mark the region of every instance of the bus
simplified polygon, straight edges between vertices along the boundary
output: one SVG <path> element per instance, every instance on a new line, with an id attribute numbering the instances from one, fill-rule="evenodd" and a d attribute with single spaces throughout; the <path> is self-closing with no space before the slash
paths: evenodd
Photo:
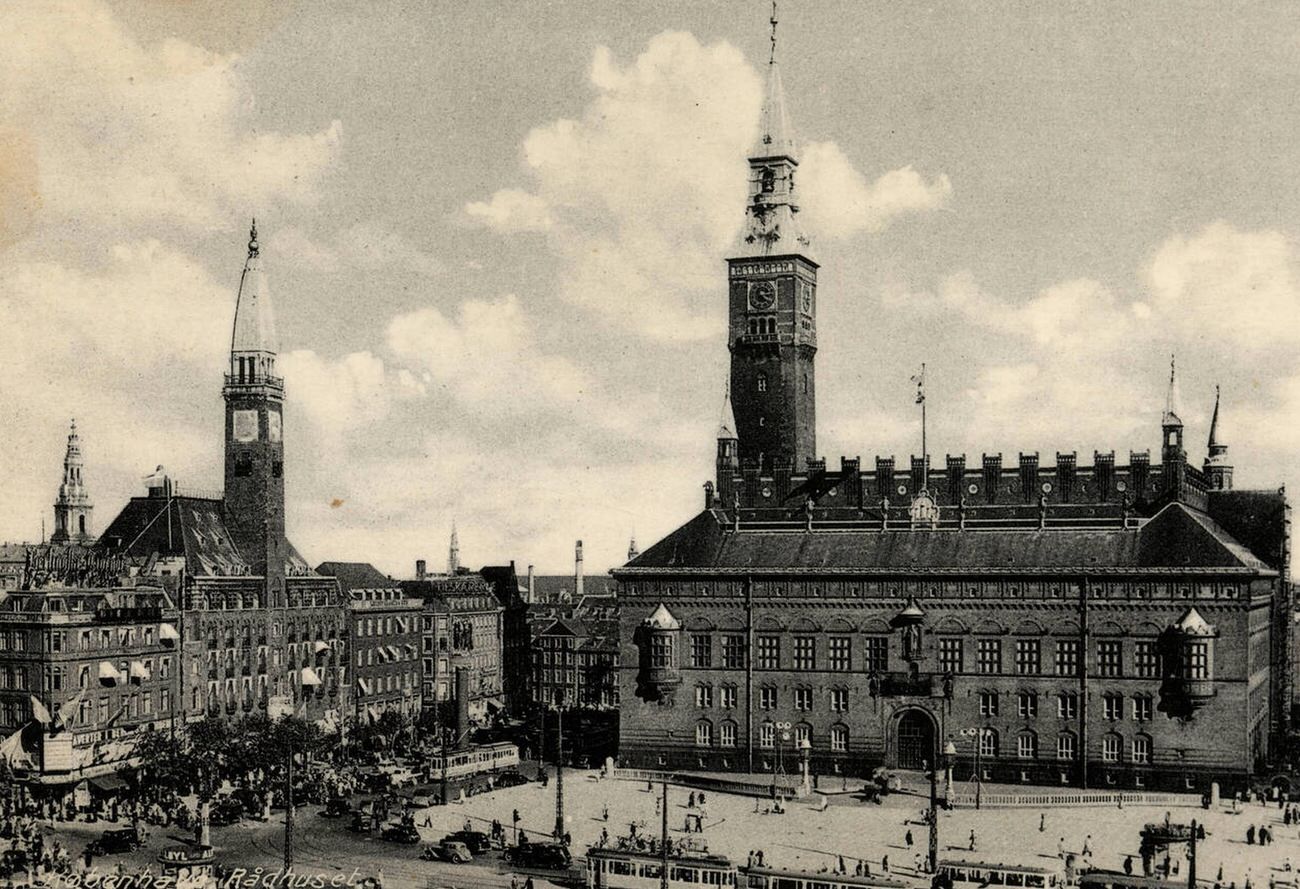
<path id="1" fill-rule="evenodd" d="M 587 889 L 661 889 L 664 860 L 660 854 L 642 850 L 591 846 L 586 855 Z M 667 859 L 669 889 L 725 889 L 737 886 L 737 868 L 726 857 L 702 852 L 678 851 Z"/>
<path id="2" fill-rule="evenodd" d="M 1043 867 L 962 859 L 942 859 L 938 861 L 937 875 L 943 885 L 950 885 L 955 889 L 992 886 L 1019 887 L 1023 889 L 1055 889 L 1066 884 L 1064 867 Z"/>
<path id="3" fill-rule="evenodd" d="M 741 889 L 905 889 L 911 884 L 886 874 L 874 875 L 853 875 L 821 872 L 817 873 L 773 867 L 753 865 L 740 869 L 744 883 Z"/>

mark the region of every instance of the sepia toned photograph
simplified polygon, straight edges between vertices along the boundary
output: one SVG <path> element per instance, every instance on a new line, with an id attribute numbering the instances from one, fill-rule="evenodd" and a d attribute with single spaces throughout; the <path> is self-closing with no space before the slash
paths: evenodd
<path id="1" fill-rule="evenodd" d="M 287 887 L 483 889 L 1300 889 L 1300 643 L 1288 485 L 1300 465 L 1300 10 L 1291 2 L 967 0 L 424 0 L 15 0 L 0 6 L 0 750 L 0 886 L 216 889 Z"/>

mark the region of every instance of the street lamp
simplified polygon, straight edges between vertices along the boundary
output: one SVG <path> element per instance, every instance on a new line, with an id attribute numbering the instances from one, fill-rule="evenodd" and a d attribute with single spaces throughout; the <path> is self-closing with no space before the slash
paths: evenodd
<path id="1" fill-rule="evenodd" d="M 772 788 L 772 796 L 775 801 L 777 797 L 778 775 L 784 775 L 783 760 L 783 743 L 790 738 L 789 731 L 793 725 L 789 722 L 776 722 L 774 727 L 778 733 L 775 739 L 777 750 L 777 765 L 773 773 Z"/>
<path id="2" fill-rule="evenodd" d="M 802 791 L 805 795 L 811 793 L 810 774 L 810 760 L 811 744 L 809 739 L 806 737 L 798 741 L 798 745 L 801 758 L 801 783 Z"/>
<path id="3" fill-rule="evenodd" d="M 946 744 L 943 751 L 945 766 L 945 791 L 944 795 L 945 803 L 945 807 L 950 806 L 953 794 L 953 770 L 957 754 L 957 749 L 951 738 Z"/>
<path id="4" fill-rule="evenodd" d="M 976 790 L 975 807 L 978 811 L 981 807 L 982 777 L 981 761 L 982 749 L 982 741 L 989 729 L 985 727 L 964 728 L 959 733 L 964 737 L 971 738 L 973 747 L 974 775 Z"/>

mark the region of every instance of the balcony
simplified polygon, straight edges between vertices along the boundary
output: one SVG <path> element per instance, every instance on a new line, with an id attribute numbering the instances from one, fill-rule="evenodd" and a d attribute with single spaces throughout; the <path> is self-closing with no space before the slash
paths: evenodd
<path id="1" fill-rule="evenodd" d="M 878 694 L 883 697 L 929 697 L 935 694 L 936 686 L 935 677 L 931 674 L 924 673 L 913 675 L 906 672 L 892 671 L 877 674 Z"/>
<path id="2" fill-rule="evenodd" d="M 1199 701 L 1214 697 L 1217 693 L 1215 680 L 1203 678 L 1193 679 L 1179 678 L 1170 680 L 1171 691 L 1181 695 L 1190 700 Z"/>

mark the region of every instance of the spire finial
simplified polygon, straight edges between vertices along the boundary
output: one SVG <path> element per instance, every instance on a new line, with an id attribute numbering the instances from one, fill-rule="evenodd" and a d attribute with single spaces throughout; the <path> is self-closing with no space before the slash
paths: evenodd
<path id="1" fill-rule="evenodd" d="M 777 27 L 778 23 L 777 10 L 777 0 L 772 0 L 772 11 L 770 19 L 771 33 L 770 38 L 771 46 L 769 62 L 770 65 L 775 63 L 775 52 L 777 41 Z"/>
<path id="2" fill-rule="evenodd" d="M 250 231 L 250 239 L 248 247 L 250 258 L 259 255 L 259 246 L 257 236 L 256 220 L 253 216 Z"/>

